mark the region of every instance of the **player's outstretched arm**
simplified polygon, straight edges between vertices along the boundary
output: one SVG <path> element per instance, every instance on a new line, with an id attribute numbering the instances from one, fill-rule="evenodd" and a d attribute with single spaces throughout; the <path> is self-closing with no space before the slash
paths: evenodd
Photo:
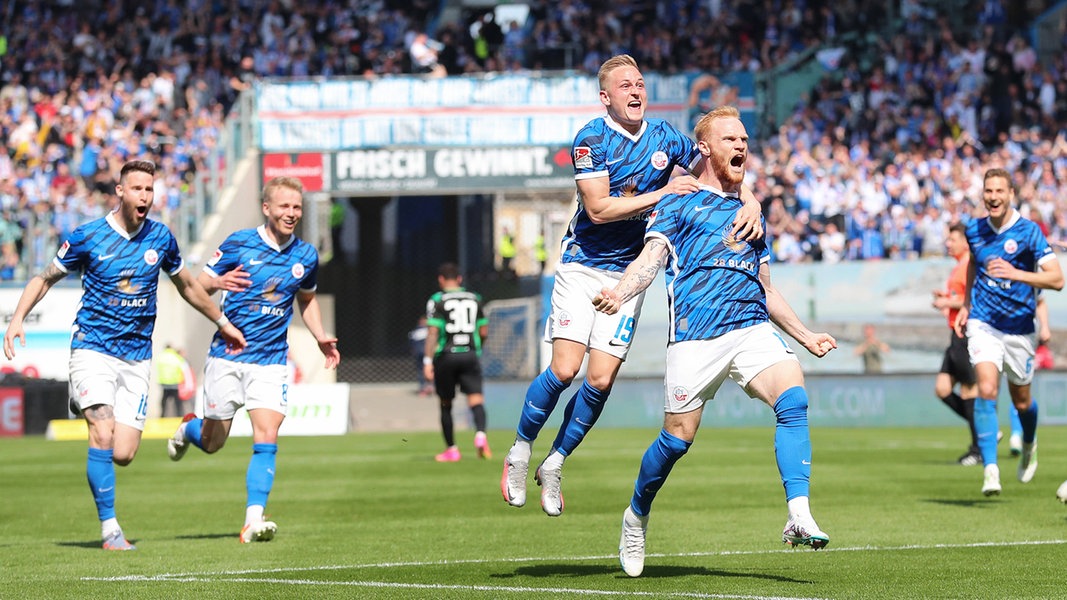
<path id="1" fill-rule="evenodd" d="M 814 356 L 821 357 L 837 347 L 837 341 L 829 334 L 824 332 L 814 333 L 805 326 L 782 295 L 771 283 L 769 266 L 765 262 L 760 266 L 759 275 L 760 279 L 766 291 L 767 309 L 772 322 L 802 345 Z"/>
<path id="2" fill-rule="evenodd" d="M 238 265 L 237 267 L 227 272 L 217 276 L 213 276 L 213 272 L 203 271 L 197 276 L 197 280 L 204 289 L 210 295 L 219 290 L 237 292 L 243 291 L 251 286 L 250 274 L 243 269 L 243 265 Z"/>
<path id="3" fill-rule="evenodd" d="M 651 238 L 646 243 L 638 257 L 628 266 L 623 276 L 613 289 L 605 288 L 592 300 L 595 309 L 606 314 L 615 314 L 629 300 L 647 289 L 666 260 L 668 250 L 665 242 L 658 238 Z"/>
<path id="4" fill-rule="evenodd" d="M 699 187 L 697 180 L 689 174 L 671 179 L 662 189 L 634 196 L 611 196 L 609 178 L 605 176 L 596 178 L 579 180 L 577 184 L 579 199 L 592 222 L 598 224 L 622 220 L 642 214 L 655 206 L 662 196 L 669 193 L 684 194 L 697 191 Z"/>
<path id="5" fill-rule="evenodd" d="M 326 334 L 322 324 L 321 309 L 314 292 L 302 291 L 297 294 L 297 301 L 303 321 L 315 339 L 321 352 L 325 357 L 325 368 L 329 369 L 334 368 L 339 364 L 340 355 L 336 346 L 338 339 Z"/>
<path id="6" fill-rule="evenodd" d="M 54 284 L 68 274 L 51 262 L 41 273 L 33 277 L 27 284 L 22 293 L 6 330 L 4 338 L 4 353 L 7 359 L 11 359 L 15 357 L 14 342 L 18 338 L 21 347 L 25 347 L 25 335 L 23 323 L 25 318 L 36 305 L 44 297 Z"/>
<path id="7" fill-rule="evenodd" d="M 241 331 L 237 329 L 214 303 L 207 292 L 186 268 L 182 268 L 178 273 L 171 275 L 171 279 L 184 300 L 209 319 L 216 323 L 223 338 L 227 343 L 227 352 L 231 354 L 237 354 L 248 345 Z"/>

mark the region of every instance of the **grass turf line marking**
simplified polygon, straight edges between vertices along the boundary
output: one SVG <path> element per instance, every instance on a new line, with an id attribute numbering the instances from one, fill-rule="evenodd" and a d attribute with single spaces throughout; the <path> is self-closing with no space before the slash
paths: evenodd
<path id="1" fill-rule="evenodd" d="M 138 578 L 136 574 L 131 577 L 115 578 L 84 578 L 98 581 L 108 579 L 127 581 L 165 581 L 197 583 L 266 583 L 292 585 L 308 585 L 392 588 L 405 589 L 442 589 L 472 591 L 511 591 L 518 594 L 565 594 L 571 596 L 614 596 L 660 598 L 692 598 L 712 600 L 824 600 L 820 598 L 786 596 L 756 596 L 733 594 L 703 594 L 698 591 L 671 591 L 667 593 L 660 591 L 645 591 L 605 589 L 583 589 L 567 587 L 525 587 L 510 585 L 452 585 L 436 583 L 403 583 L 388 581 L 329 581 L 246 578 L 229 578 L 223 579 L 195 577 L 172 579 Z"/>
<path id="2" fill-rule="evenodd" d="M 373 563 L 350 565 L 325 565 L 306 567 L 286 567 L 191 573 L 167 573 L 156 575 L 132 575 L 101 577 L 81 577 L 81 581 L 165 581 L 169 580 L 208 581 L 212 577 L 222 577 L 231 578 L 243 575 L 380 568 L 436 566 L 470 564 L 546 562 L 550 560 L 563 561 L 617 560 L 618 555 L 606 555 L 563 558 L 559 557 L 540 557 L 422 561 Z M 822 552 L 895 551 L 964 548 L 1030 546 L 1067 544 L 1067 540 L 1036 540 L 1011 542 L 982 542 L 962 544 L 943 544 L 888 546 L 862 546 L 839 548 L 825 548 Z M 645 557 L 701 557 L 793 553 L 795 549 L 780 549 L 778 550 L 700 552 L 667 554 L 663 553 L 649 553 Z"/>

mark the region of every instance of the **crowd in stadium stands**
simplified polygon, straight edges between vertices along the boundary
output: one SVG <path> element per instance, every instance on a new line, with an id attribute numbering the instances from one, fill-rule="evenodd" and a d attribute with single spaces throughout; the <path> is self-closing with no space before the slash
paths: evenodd
<path id="1" fill-rule="evenodd" d="M 1022 31 L 1050 1 L 962 0 L 953 4 L 905 0 L 754 0 L 744 1 L 530 0 L 526 23 L 497 23 L 493 11 L 465 10 L 457 22 L 440 22 L 439 3 L 431 0 L 324 0 L 300 3 L 283 0 L 82 3 L 63 0 L 10 3 L 5 53 L 0 60 L 0 246 L 0 281 L 39 272 L 59 241 L 78 224 L 110 209 L 117 165 L 134 156 L 152 158 L 162 169 L 156 202 L 166 222 L 215 148 L 226 113 L 255 77 L 378 76 L 406 73 L 445 74 L 573 68 L 594 74 L 605 57 L 624 52 L 635 56 L 645 73 L 759 71 L 851 32 L 891 31 L 868 65 L 849 55 L 762 140 L 753 140 L 753 186 L 764 201 L 777 261 L 828 261 L 942 255 L 947 223 L 972 216 L 980 199 L 981 174 L 989 166 L 1004 166 L 1015 171 L 1023 214 L 1039 222 L 1054 242 L 1067 240 L 1067 52 L 1042 63 Z"/>

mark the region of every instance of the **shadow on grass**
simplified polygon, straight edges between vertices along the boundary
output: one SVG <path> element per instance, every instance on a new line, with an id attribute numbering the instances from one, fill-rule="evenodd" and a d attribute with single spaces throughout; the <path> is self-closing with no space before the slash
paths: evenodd
<path id="1" fill-rule="evenodd" d="M 924 502 L 948 506 L 987 508 L 995 505 L 996 500 L 991 498 L 959 499 L 928 498 L 922 501 Z"/>
<path id="2" fill-rule="evenodd" d="M 746 578 L 766 580 L 787 583 L 810 584 L 814 581 L 762 573 L 742 572 L 718 570 L 697 566 L 646 565 L 641 578 L 673 578 L 689 576 L 702 576 L 724 578 Z M 502 579 L 520 576 L 535 577 L 586 577 L 590 576 L 615 575 L 622 579 L 629 579 L 617 565 L 542 564 L 534 566 L 520 567 L 512 573 L 497 573 L 489 576 Z"/>
<path id="3" fill-rule="evenodd" d="M 92 540 L 94 541 L 82 542 L 76 542 L 72 541 L 66 542 L 57 542 L 58 546 L 77 548 L 85 548 L 97 550 L 102 549 L 102 540 Z M 136 541 L 128 538 L 128 541 L 132 544 L 136 545 Z"/>
<path id="4" fill-rule="evenodd" d="M 237 534 L 230 532 L 225 533 L 212 533 L 183 535 L 175 536 L 175 539 L 180 540 L 203 540 L 214 539 L 237 538 Z"/>

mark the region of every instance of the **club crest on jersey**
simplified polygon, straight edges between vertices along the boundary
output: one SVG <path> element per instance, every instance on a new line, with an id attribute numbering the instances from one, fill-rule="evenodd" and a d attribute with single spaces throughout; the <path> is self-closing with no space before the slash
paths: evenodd
<path id="1" fill-rule="evenodd" d="M 729 229 L 724 229 L 721 234 L 721 238 L 724 246 L 735 253 L 739 253 L 743 251 L 744 247 L 744 243 L 736 238 L 736 236 L 731 233 Z"/>
<path id="2" fill-rule="evenodd" d="M 650 161 L 651 165 L 657 170 L 664 170 L 669 164 L 669 160 L 666 153 L 662 151 L 657 151 L 652 154 Z"/>
<path id="3" fill-rule="evenodd" d="M 293 277 L 297 279 L 301 279 L 305 275 L 306 271 L 304 266 L 300 263 L 297 263 L 292 266 L 291 272 Z"/>
<path id="4" fill-rule="evenodd" d="M 679 403 L 683 403 L 687 401 L 689 395 L 688 390 L 684 387 L 680 386 L 676 386 L 672 391 L 672 395 L 675 402 Z"/>
<path id="5" fill-rule="evenodd" d="M 1004 242 L 1003 248 L 1005 252 L 1009 254 L 1013 254 L 1017 252 L 1018 246 L 1017 241 L 1013 239 L 1009 239 Z"/>
<path id="6" fill-rule="evenodd" d="M 135 294 L 139 292 L 142 286 L 139 284 L 132 283 L 132 275 L 128 275 L 124 273 L 117 285 L 118 290 L 125 294 Z"/>
<path id="7" fill-rule="evenodd" d="M 154 265 L 159 261 L 159 255 L 155 249 L 148 249 L 144 255 L 144 260 L 149 266 Z"/>
<path id="8" fill-rule="evenodd" d="M 567 328 L 571 323 L 571 316 L 566 311 L 560 312 L 557 322 L 560 328 Z"/>
<path id="9" fill-rule="evenodd" d="M 223 256 L 221 249 L 216 249 L 214 253 L 210 259 L 207 263 L 208 266 L 215 266 Z"/>
<path id="10" fill-rule="evenodd" d="M 70 242 L 65 240 L 57 252 L 57 256 L 61 259 L 65 257 L 66 254 L 70 247 Z"/>
<path id="11" fill-rule="evenodd" d="M 585 146 L 579 146 L 574 148 L 573 155 L 574 153 L 574 164 L 575 168 L 592 168 L 593 164 L 592 163 L 591 151 L 589 147 Z"/>
<path id="12" fill-rule="evenodd" d="M 268 279 L 264 286 L 264 289 L 261 295 L 267 302 L 275 302 L 280 298 L 280 294 L 277 291 L 279 287 L 282 283 L 282 279 L 278 277 L 273 277 Z"/>

